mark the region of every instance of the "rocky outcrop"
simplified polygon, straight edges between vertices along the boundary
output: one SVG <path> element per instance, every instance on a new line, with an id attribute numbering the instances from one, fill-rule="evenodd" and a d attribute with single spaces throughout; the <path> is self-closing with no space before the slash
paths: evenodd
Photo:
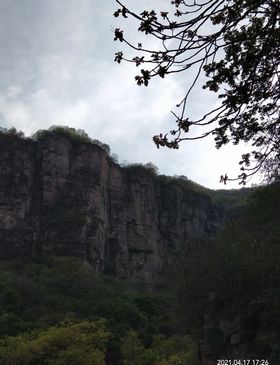
<path id="1" fill-rule="evenodd" d="M 93 266 L 96 271 L 103 272 L 121 277 L 134 277 L 149 281 L 167 271 L 176 261 L 184 249 L 202 239 L 215 233 L 222 220 L 221 209 L 212 204 L 210 196 L 201 191 L 196 191 L 189 186 L 181 186 L 171 179 L 156 176 L 150 171 L 140 166 L 122 168 L 111 159 L 106 151 L 97 145 L 72 139 L 66 136 L 50 133 L 36 141 L 29 139 L 0 135 L 0 256 L 4 258 L 22 255 L 55 254 L 74 255 L 82 258 Z"/>

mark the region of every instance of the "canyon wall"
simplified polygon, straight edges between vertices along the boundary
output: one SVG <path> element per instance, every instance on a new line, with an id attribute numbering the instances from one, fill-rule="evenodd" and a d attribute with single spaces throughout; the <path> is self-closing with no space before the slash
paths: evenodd
<path id="1" fill-rule="evenodd" d="M 167 272 L 169 268 L 176 264 L 182 253 L 202 239 L 212 237 L 223 220 L 222 208 L 213 203 L 210 196 L 202 190 L 192 188 L 192 184 L 178 185 L 174 179 L 158 176 L 141 166 L 121 167 L 98 145 L 75 140 L 63 135 L 50 133 L 36 140 L 0 135 L 0 259 L 24 255 L 42 255 L 46 254 L 73 255 L 83 258 L 87 262 L 97 271 L 124 278 L 131 277 L 150 281 Z"/>

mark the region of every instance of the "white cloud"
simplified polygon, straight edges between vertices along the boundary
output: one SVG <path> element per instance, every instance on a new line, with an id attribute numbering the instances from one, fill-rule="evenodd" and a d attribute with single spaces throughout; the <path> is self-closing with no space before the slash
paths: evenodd
<path id="1" fill-rule="evenodd" d="M 121 45 L 113 42 L 112 28 L 124 25 L 122 20 L 113 18 L 112 13 L 118 6 L 112 1 L 100 3 L 95 0 L 60 0 L 16 1 L 16 7 L 7 0 L 3 0 L 7 5 L 1 13 L 4 23 L 1 27 L 0 46 L 5 45 L 5 54 L 0 59 L 0 68 L 2 72 L 0 83 L 0 103 L 2 123 L 9 124 L 30 134 L 54 124 L 62 124 L 83 129 L 93 137 L 101 140 L 111 146 L 112 151 L 118 154 L 121 160 L 145 163 L 151 161 L 157 165 L 162 173 L 184 175 L 206 186 L 220 188 L 218 180 L 221 173 L 237 172 L 236 167 L 241 149 L 231 148 L 216 151 L 212 139 L 182 144 L 180 150 L 157 149 L 152 141 L 152 136 L 160 132 L 165 132 L 174 128 L 174 119 L 169 112 L 185 93 L 185 75 L 157 80 L 153 80 L 148 88 L 137 86 L 133 77 L 140 71 L 130 64 L 117 65 L 113 60 L 115 52 L 121 49 Z M 215 100 L 200 91 L 190 99 L 189 111 L 195 115 L 207 109 Z M 140 9 L 151 8 L 147 0 L 135 4 Z M 128 26 L 132 39 L 140 33 Z M 162 2 L 157 0 L 155 7 L 161 7 Z"/>

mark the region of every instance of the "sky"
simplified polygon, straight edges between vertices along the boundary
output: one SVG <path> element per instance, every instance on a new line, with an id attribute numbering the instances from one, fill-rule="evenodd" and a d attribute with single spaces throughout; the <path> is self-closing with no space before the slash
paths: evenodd
<path id="1" fill-rule="evenodd" d="M 162 132 L 166 132 L 174 128 L 174 118 L 170 112 L 184 95 L 191 73 L 187 76 L 182 74 L 153 81 L 147 88 L 137 86 L 133 77 L 139 72 L 134 65 L 114 62 L 115 52 L 120 51 L 132 56 L 132 52 L 113 40 L 115 28 L 126 28 L 127 33 L 132 40 L 141 39 L 135 22 L 126 24 L 123 18 L 114 18 L 113 13 L 119 7 L 114 0 L 99 1 L 95 0 L 0 0 L 0 126 L 8 128 L 13 127 L 23 131 L 28 137 L 40 129 L 46 129 L 53 125 L 64 125 L 85 130 L 92 137 L 110 145 L 112 153 L 118 156 L 120 162 L 127 161 L 131 163 L 152 163 L 158 167 L 159 173 L 169 175 L 183 175 L 200 184 L 213 189 L 228 188 L 239 188 L 238 183 L 230 183 L 226 186 L 219 184 L 219 176 L 226 173 L 235 178 L 239 172 L 238 162 L 245 147 L 231 146 L 216 150 L 212 138 L 191 142 L 183 142 L 179 150 L 157 149 L 152 140 L 153 136 Z M 215 103 L 213 96 L 197 87 L 191 97 L 188 108 L 194 116 L 213 107 Z M 140 10 L 151 9 L 151 2 L 154 9 L 164 10 L 169 4 L 168 0 L 139 1 L 135 0 L 127 0 L 131 9 Z M 144 38 L 145 45 L 153 46 L 152 39 Z"/>

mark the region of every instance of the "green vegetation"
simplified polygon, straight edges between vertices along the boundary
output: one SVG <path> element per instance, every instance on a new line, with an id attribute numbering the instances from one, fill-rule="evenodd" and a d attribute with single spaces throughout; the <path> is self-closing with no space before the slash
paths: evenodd
<path id="1" fill-rule="evenodd" d="M 53 125 L 55 126 L 51 126 L 48 130 L 38 130 L 32 137 L 36 140 L 38 140 L 47 137 L 45 136 L 56 135 L 66 136 L 74 140 L 79 141 L 85 143 L 91 143 L 91 139 L 85 131 L 81 129 L 75 130 L 77 129 L 73 128 L 67 126 Z"/>
<path id="2" fill-rule="evenodd" d="M 162 184 L 172 184 L 177 186 L 183 190 L 184 191 L 190 191 L 199 193 L 209 195 L 211 190 L 197 183 L 196 183 L 189 179 L 185 176 L 172 176 L 174 177 L 164 175 L 160 175 L 159 174 L 158 179 Z"/>
<path id="3" fill-rule="evenodd" d="M 124 358 L 124 365 L 155 365 L 153 364 L 162 365 L 185 364 L 197 364 L 197 351 L 195 343 L 189 336 L 173 336 L 166 338 L 163 336 L 157 336 L 150 348 L 145 348 L 139 339 L 138 334 L 134 331 L 129 331 L 127 335 L 121 339 L 121 347 Z"/>
<path id="4" fill-rule="evenodd" d="M 222 207 L 224 211 L 226 216 L 229 217 L 236 215 L 240 215 L 240 214 L 244 209 L 247 203 L 248 198 L 253 194 L 254 190 L 253 188 L 243 188 L 239 190 L 232 189 L 230 190 L 221 190 L 223 189 L 215 190 L 209 190 L 208 193 L 211 197 L 213 203 L 218 205 Z"/>
<path id="5" fill-rule="evenodd" d="M 85 143 L 93 144 L 98 146 L 107 152 L 108 156 L 110 153 L 110 147 L 106 144 L 103 143 L 98 140 L 94 139 L 91 139 L 85 131 L 81 129 L 77 129 L 66 126 L 54 125 L 47 130 L 39 130 L 31 137 L 35 140 L 39 140 L 47 137 L 48 136 L 55 136 L 55 135 L 68 137 L 69 138 L 73 141 L 75 141 Z"/>
<path id="6" fill-rule="evenodd" d="M 122 166 L 126 171 L 135 172 L 143 171 L 153 177 L 157 176 L 158 172 L 158 170 L 157 166 L 156 166 L 150 162 L 151 163 L 143 164 L 139 163 L 123 164 Z"/>
<path id="7" fill-rule="evenodd" d="M 24 132 L 20 131 L 13 127 L 9 129 L 0 127 L 0 135 L 15 139 L 16 138 L 38 141 L 50 136 L 63 136 L 68 138 L 75 142 L 79 142 L 83 143 L 92 144 L 98 146 L 105 151 L 110 155 L 110 146 L 96 139 L 91 139 L 88 135 L 84 130 L 80 129 L 76 129 L 71 127 L 58 125 L 53 125 L 47 130 L 39 130 L 30 137 L 25 137 Z M 111 158 L 116 159 L 116 156 L 111 156 Z"/>
<path id="8" fill-rule="evenodd" d="M 46 364 L 65 365 L 63 364 L 88 365 L 94 364 L 97 365 L 105 365 L 105 351 L 110 335 L 106 330 L 103 322 L 93 322 L 85 321 L 77 323 L 65 320 L 64 322 L 57 326 L 50 327 L 45 330 L 35 330 L 31 332 L 13 337 L 6 337 L 1 340 L 0 345 L 0 365 L 12 364 L 17 365 Z"/>
<path id="9" fill-rule="evenodd" d="M 209 192 L 215 202 L 222 205 L 224 207 L 232 208 L 234 206 L 238 206 L 243 205 L 247 203 L 247 198 L 252 194 L 253 190 L 252 188 L 243 188 L 239 190 L 231 189 L 233 190 L 225 190 L 221 189 L 215 190 L 209 190 Z"/>
<path id="10" fill-rule="evenodd" d="M 170 310 L 170 297 L 166 294 L 149 294 L 145 291 L 138 289 L 135 283 L 122 282 L 114 278 L 95 274 L 90 267 L 77 258 L 51 256 L 36 261 L 29 259 L 22 259 L 0 262 L 0 339 L 0 364 L 86 364 L 134 364 L 169 365 L 176 358 L 181 359 L 194 358 L 190 364 L 195 364 L 195 343 L 188 338 L 170 333 L 166 336 L 163 329 Z M 168 352 L 165 345 L 173 342 L 179 343 L 173 351 L 170 344 Z M 134 347 L 130 350 L 131 342 Z"/>

